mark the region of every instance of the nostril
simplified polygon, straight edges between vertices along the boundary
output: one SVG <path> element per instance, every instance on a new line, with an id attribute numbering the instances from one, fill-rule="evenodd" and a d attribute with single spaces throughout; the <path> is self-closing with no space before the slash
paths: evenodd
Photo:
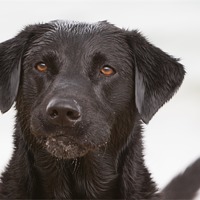
<path id="1" fill-rule="evenodd" d="M 66 114 L 68 118 L 72 120 L 76 120 L 80 117 L 80 113 L 76 111 L 69 110 L 69 112 L 68 110 Z"/>
<path id="2" fill-rule="evenodd" d="M 52 119 L 53 119 L 57 118 L 59 114 L 57 110 L 54 109 L 50 111 L 49 114 Z"/>

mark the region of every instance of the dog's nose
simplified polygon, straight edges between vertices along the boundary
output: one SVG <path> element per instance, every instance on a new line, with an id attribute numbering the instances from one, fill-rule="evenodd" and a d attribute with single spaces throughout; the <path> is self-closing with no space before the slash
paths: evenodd
<path id="1" fill-rule="evenodd" d="M 46 110 L 47 115 L 49 120 L 52 124 L 62 126 L 66 126 L 73 127 L 78 120 L 80 120 L 81 116 L 81 112 L 80 107 L 76 101 L 75 100 L 57 99 L 52 99 L 48 104 Z"/>

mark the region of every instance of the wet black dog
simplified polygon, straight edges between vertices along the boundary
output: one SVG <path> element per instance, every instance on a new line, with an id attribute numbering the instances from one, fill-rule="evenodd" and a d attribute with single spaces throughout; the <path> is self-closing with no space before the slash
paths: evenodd
<path id="1" fill-rule="evenodd" d="M 14 38 L 0 44 L 0 110 L 4 113 L 9 110 L 16 99 L 16 110 L 17 108 L 15 138 L 15 147 L 13 156 L 1 180 L 0 198 L 17 199 L 37 198 L 79 199 L 160 199 L 155 185 L 151 179 L 143 160 L 141 128 L 141 120 L 147 123 L 162 105 L 172 97 L 181 84 L 185 73 L 182 65 L 175 59 L 151 44 L 137 31 L 129 31 L 118 28 L 106 22 L 100 22 L 92 24 L 78 23 L 72 23 L 64 21 L 55 21 L 50 23 L 28 26 Z"/>

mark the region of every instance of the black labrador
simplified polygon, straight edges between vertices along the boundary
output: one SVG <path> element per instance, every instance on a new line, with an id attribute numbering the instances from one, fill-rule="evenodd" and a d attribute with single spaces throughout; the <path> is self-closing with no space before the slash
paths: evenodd
<path id="1" fill-rule="evenodd" d="M 0 199 L 95 199 L 161 199 L 147 169 L 144 164 L 142 138 L 142 122 L 148 123 L 161 106 L 171 98 L 182 83 L 185 72 L 183 66 L 174 58 L 148 42 L 138 31 L 130 31 L 118 28 L 106 21 L 89 24 L 64 21 L 53 21 L 49 23 L 28 26 L 15 37 L 0 44 L 0 109 L 2 113 L 8 111 L 15 101 L 17 110 L 14 139 L 14 152 L 11 160 L 1 178 Z"/>

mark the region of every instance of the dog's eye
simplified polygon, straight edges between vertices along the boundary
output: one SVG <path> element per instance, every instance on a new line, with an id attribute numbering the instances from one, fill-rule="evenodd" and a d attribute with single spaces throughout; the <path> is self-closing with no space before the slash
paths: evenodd
<path id="1" fill-rule="evenodd" d="M 101 68 L 100 72 L 104 75 L 107 76 L 111 76 L 115 74 L 116 73 L 115 69 L 111 68 L 113 67 L 107 66 L 103 66 L 105 67 Z"/>
<path id="2" fill-rule="evenodd" d="M 46 72 L 48 68 L 46 64 L 41 62 L 39 63 L 34 67 L 40 72 Z"/>

